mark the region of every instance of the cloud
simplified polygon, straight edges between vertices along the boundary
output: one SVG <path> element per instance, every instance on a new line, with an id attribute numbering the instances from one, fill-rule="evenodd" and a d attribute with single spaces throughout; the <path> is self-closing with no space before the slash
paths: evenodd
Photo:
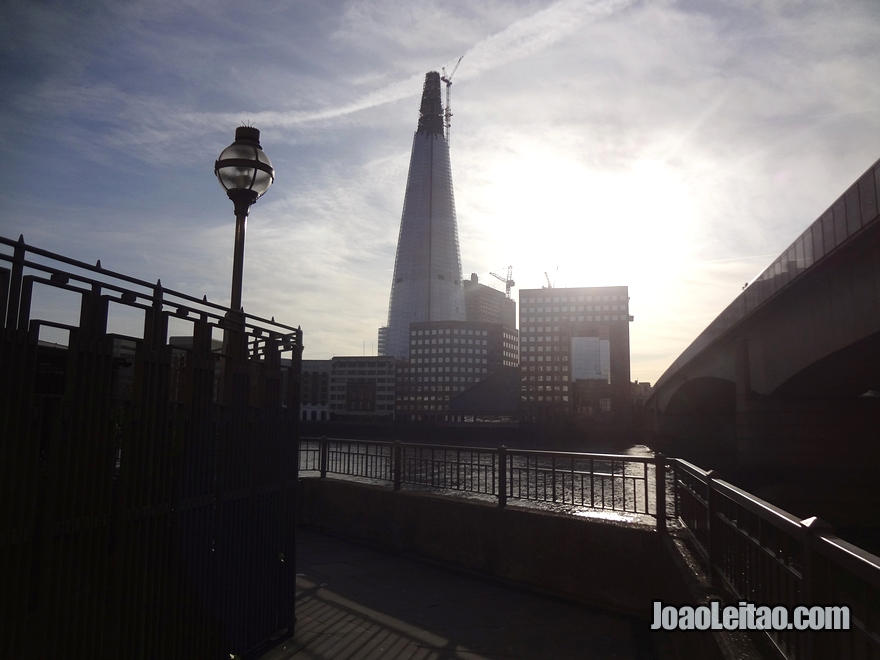
<path id="1" fill-rule="evenodd" d="M 624 0 L 487 2 L 360 0 L 325 3 L 266 3 L 259 12 L 242 12 L 236 3 L 173 2 L 40 4 L 13 0 L 0 31 L 0 76 L 8 93 L 0 112 L 2 153 L 14 167 L 0 196 L 6 210 L 2 231 L 65 253 L 223 301 L 228 297 L 232 239 L 231 207 L 211 178 L 211 163 L 242 120 L 257 125 L 279 175 L 274 186 L 251 212 L 245 268 L 245 308 L 306 328 L 307 358 L 367 350 L 385 318 L 409 154 L 424 72 L 463 60 L 455 78 L 452 159 L 464 271 L 484 274 L 511 266 L 521 287 L 541 286 L 545 269 L 569 285 L 629 284 L 633 309 L 633 376 L 656 381 L 656 376 L 764 265 L 755 255 L 778 254 L 877 158 L 880 147 L 880 92 L 875 44 L 879 35 L 874 2 L 628 2 Z"/>

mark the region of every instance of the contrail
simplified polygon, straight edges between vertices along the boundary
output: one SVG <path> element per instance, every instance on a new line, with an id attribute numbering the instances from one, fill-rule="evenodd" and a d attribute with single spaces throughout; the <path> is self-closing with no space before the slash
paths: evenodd
<path id="1" fill-rule="evenodd" d="M 477 75 L 542 51 L 584 26 L 608 16 L 632 4 L 633 0 L 601 0 L 594 2 L 579 0 L 561 0 L 548 7 L 514 22 L 504 29 L 480 41 L 465 53 L 469 75 Z M 334 119 L 414 96 L 412 91 L 422 83 L 423 72 L 370 93 L 351 103 L 321 110 L 303 111 L 247 113 L 250 120 L 263 126 L 290 127 L 310 122 Z M 214 126 L 218 123 L 234 123 L 243 113 L 189 113 L 186 118 L 196 123 Z"/>

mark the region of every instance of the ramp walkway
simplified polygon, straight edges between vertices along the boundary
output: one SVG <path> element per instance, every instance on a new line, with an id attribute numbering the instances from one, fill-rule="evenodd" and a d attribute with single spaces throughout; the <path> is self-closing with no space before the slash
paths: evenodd
<path id="1" fill-rule="evenodd" d="M 668 657 L 662 640 L 651 637 L 647 622 L 628 617 L 600 612 L 575 603 L 510 587 L 302 528 L 298 531 L 297 624 L 295 634 L 264 654 L 260 660 L 349 659 L 481 659 L 653 658 Z"/>

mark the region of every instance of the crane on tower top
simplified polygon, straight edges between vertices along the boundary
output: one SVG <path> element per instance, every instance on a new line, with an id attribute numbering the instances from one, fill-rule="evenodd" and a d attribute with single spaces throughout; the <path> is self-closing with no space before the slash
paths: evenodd
<path id="1" fill-rule="evenodd" d="M 442 72 L 441 81 L 446 84 L 446 100 L 444 114 L 444 121 L 447 141 L 448 143 L 450 138 L 451 120 L 452 114 L 450 103 L 450 99 L 452 78 L 457 70 L 463 57 L 463 55 L 458 58 L 458 59 L 451 73 L 447 76 L 445 67 L 442 68 Z"/>
<path id="2" fill-rule="evenodd" d="M 512 278 L 512 265 L 508 266 L 506 278 L 491 271 L 490 274 L 501 281 L 505 283 L 505 287 L 506 297 L 509 299 L 511 296 L 511 288 L 515 286 L 515 282 Z"/>

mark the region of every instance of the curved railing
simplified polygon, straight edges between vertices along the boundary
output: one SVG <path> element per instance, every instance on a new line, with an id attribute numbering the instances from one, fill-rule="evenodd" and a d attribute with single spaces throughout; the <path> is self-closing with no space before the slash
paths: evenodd
<path id="1" fill-rule="evenodd" d="M 663 457 L 464 447 L 308 437 L 300 442 L 300 472 L 368 479 L 400 490 L 403 486 L 428 487 L 444 492 L 459 491 L 496 499 L 501 508 L 511 500 L 651 516 L 662 534 L 670 523 L 687 540 L 715 587 L 727 602 L 786 607 L 790 613 L 799 605 L 848 607 L 850 630 L 805 632 L 795 630 L 767 631 L 769 638 L 785 658 L 868 658 L 880 656 L 880 558 L 836 537 L 831 529 L 815 518 L 803 520 L 681 459 Z"/>

